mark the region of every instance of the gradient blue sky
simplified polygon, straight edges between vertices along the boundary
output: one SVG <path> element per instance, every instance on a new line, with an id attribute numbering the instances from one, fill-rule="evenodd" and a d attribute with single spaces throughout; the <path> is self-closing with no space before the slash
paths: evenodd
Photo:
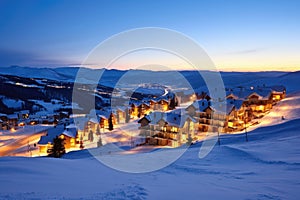
<path id="1" fill-rule="evenodd" d="M 184 33 L 198 42 L 206 51 L 220 70 L 256 71 L 267 70 L 282 70 L 289 71 L 300 70 L 300 1 L 294 0 L 241 0 L 237 1 L 231 0 L 184 1 L 170 0 L 155 1 L 141 0 L 122 0 L 88 1 L 71 0 L 67 1 L 45 0 L 36 1 L 32 0 L 0 0 L 0 66 L 20 65 L 24 66 L 60 66 L 80 64 L 92 49 L 99 43 L 112 35 L 129 29 L 143 27 L 160 27 L 172 29 Z"/>

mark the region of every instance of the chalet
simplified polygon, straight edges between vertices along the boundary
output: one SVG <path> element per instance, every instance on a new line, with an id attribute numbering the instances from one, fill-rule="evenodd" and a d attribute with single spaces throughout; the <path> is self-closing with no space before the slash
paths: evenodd
<path id="1" fill-rule="evenodd" d="M 182 103 L 184 103 L 196 100 L 197 98 L 196 94 L 195 94 L 194 90 L 184 90 L 186 91 L 178 92 L 176 94 L 177 98 L 181 100 L 179 101 Z"/>
<path id="2" fill-rule="evenodd" d="M 248 107 L 250 109 L 248 110 L 252 112 L 252 117 L 260 117 L 264 115 L 264 113 L 268 112 L 272 107 L 273 102 L 272 97 L 272 91 L 270 88 L 262 87 L 250 87 L 250 89 L 242 87 L 238 88 L 230 89 L 227 93 L 226 99 L 243 100 L 244 102 L 244 106 Z"/>
<path id="3" fill-rule="evenodd" d="M 145 115 L 145 116 L 138 120 L 138 124 L 139 123 L 142 125 L 139 127 L 143 128 L 147 126 L 148 126 L 151 121 L 151 117 L 149 115 Z"/>
<path id="4" fill-rule="evenodd" d="M 102 111 L 97 111 L 97 115 L 99 122 L 101 128 L 104 129 L 108 129 L 109 127 L 109 118 L 112 118 L 113 125 L 116 125 L 116 117 L 114 113 L 110 110 L 103 111 L 101 110 Z"/>
<path id="5" fill-rule="evenodd" d="M 154 99 L 150 99 L 149 101 L 150 109 L 153 110 L 157 110 L 157 106 L 158 104 L 156 100 Z"/>
<path id="6" fill-rule="evenodd" d="M 164 111 L 168 111 L 169 107 L 169 101 L 166 99 L 164 98 L 162 98 L 158 101 L 157 110 Z"/>
<path id="7" fill-rule="evenodd" d="M 232 99 L 234 100 L 227 100 L 227 104 L 229 104 L 233 105 L 233 109 L 231 113 L 227 116 L 223 132 L 228 132 L 239 131 L 243 129 L 244 129 L 245 123 L 249 122 L 251 118 L 250 119 L 248 108 L 243 100 L 238 100 Z"/>
<path id="8" fill-rule="evenodd" d="M 139 120 L 139 123 L 141 123 L 141 128 L 140 126 L 142 136 L 147 136 L 146 143 L 153 145 L 166 145 L 174 147 L 177 147 L 187 142 L 188 138 L 194 138 L 194 129 L 196 120 L 189 116 L 185 114 L 180 110 L 175 110 L 170 112 L 165 113 L 161 112 L 154 112 L 149 115 L 144 117 Z"/>
<path id="9" fill-rule="evenodd" d="M 143 136 L 151 136 L 156 134 L 156 131 L 160 131 L 160 130 L 157 126 L 158 121 L 164 118 L 165 117 L 165 113 L 160 111 L 154 111 L 152 112 L 151 112 L 147 115 L 146 115 L 137 122 L 141 124 L 140 128 L 139 126 L 140 131 L 140 135 Z"/>
<path id="10" fill-rule="evenodd" d="M 204 100 L 204 99 L 208 101 L 212 99 L 211 98 L 209 95 L 208 91 L 200 90 L 202 91 L 194 91 L 196 92 L 196 96 L 198 100 Z"/>
<path id="11" fill-rule="evenodd" d="M 208 101 L 207 99 L 203 99 L 192 102 L 194 104 L 189 105 L 185 110 L 189 116 L 194 117 L 197 121 L 196 130 L 198 131 L 197 136 L 201 137 L 203 134 L 202 133 L 219 131 L 220 132 L 231 132 L 236 129 L 240 127 L 241 122 L 243 122 L 245 113 L 245 105 L 243 100 L 228 99 L 227 101 L 217 102 Z"/>
<path id="12" fill-rule="evenodd" d="M 139 111 L 140 116 L 146 115 L 147 114 L 151 111 L 150 108 L 150 102 L 142 102 L 142 103 L 139 107 L 139 109 L 140 113 Z"/>
<path id="13" fill-rule="evenodd" d="M 0 119 L 3 121 L 7 121 L 8 120 L 7 115 L 8 114 L 0 113 Z"/>
<path id="14" fill-rule="evenodd" d="M 77 133 L 77 129 L 75 128 L 66 128 L 62 133 L 60 136 L 63 140 L 64 138 L 64 142 L 66 150 L 73 148 L 75 148 L 77 144 L 78 147 L 79 141 L 78 135 Z"/>
<path id="15" fill-rule="evenodd" d="M 48 129 L 46 135 L 42 136 L 41 137 L 37 144 L 38 144 L 40 154 L 41 153 L 48 153 L 48 149 L 51 149 L 53 144 L 53 139 L 58 136 L 63 132 L 64 128 L 62 127 L 56 127 Z"/>
<path id="16" fill-rule="evenodd" d="M 211 101 L 209 101 L 205 99 L 200 99 L 202 100 L 197 100 L 193 102 L 194 103 L 190 105 L 184 110 L 188 113 L 187 114 L 195 118 L 197 121 L 198 122 L 196 128 L 199 132 L 206 132 L 210 131 L 211 125 L 210 127 L 211 118 L 213 111 L 211 107 Z"/>
<path id="17" fill-rule="evenodd" d="M 133 118 L 137 118 L 135 117 L 140 118 L 140 117 L 145 115 L 147 114 L 151 111 L 152 111 L 150 104 L 150 102 L 148 101 L 144 101 L 140 102 L 134 101 L 136 102 L 132 102 L 131 107 L 131 117 Z"/>
<path id="18" fill-rule="evenodd" d="M 263 114 L 271 109 L 272 109 L 272 103 L 273 105 L 271 94 L 271 90 L 267 89 L 259 89 L 249 95 L 245 101 L 248 105 L 252 111 L 254 115 L 258 117 L 263 115 Z"/>
<path id="19" fill-rule="evenodd" d="M 130 105 L 130 114 L 131 118 L 136 118 L 140 115 L 139 111 L 140 113 L 140 107 L 141 103 L 137 101 L 133 101 L 135 102 L 131 102 Z"/>
<path id="20" fill-rule="evenodd" d="M 200 99 L 202 100 L 197 100 L 195 101 L 185 109 L 190 116 L 192 116 L 201 117 L 199 116 L 203 113 L 204 115 L 205 110 L 209 105 L 210 107 L 211 102 L 205 99 Z"/>
<path id="21" fill-rule="evenodd" d="M 78 146 L 79 142 L 78 136 L 76 128 L 66 128 L 63 126 L 58 126 L 48 129 L 46 135 L 42 136 L 41 137 L 38 143 L 39 151 L 42 154 L 47 154 L 50 148 L 51 149 L 53 146 L 53 139 L 57 137 L 64 139 L 65 149 L 68 150 L 75 148 Z"/>
<path id="22" fill-rule="evenodd" d="M 5 122 L 0 119 L 0 130 L 2 130 L 4 123 Z"/>
<path id="23" fill-rule="evenodd" d="M 126 123 L 126 116 L 128 113 L 129 112 L 127 107 L 123 106 L 118 106 L 115 111 L 116 121 L 119 124 Z"/>
<path id="24" fill-rule="evenodd" d="M 286 96 L 286 88 L 284 86 L 280 85 L 276 85 L 274 86 L 270 86 L 270 88 L 272 91 L 271 96 L 274 103 L 275 101 L 275 103 L 285 98 Z"/>
<path id="25" fill-rule="evenodd" d="M 9 114 L 11 115 L 7 115 L 7 123 L 10 128 L 17 126 L 18 120 L 18 115 L 16 114 Z"/>
<path id="26" fill-rule="evenodd" d="M 88 132 L 86 126 L 85 127 L 86 121 L 83 122 L 85 123 L 80 123 L 79 121 L 75 121 L 77 122 L 77 125 L 73 124 L 73 123 L 66 126 L 65 128 L 69 130 L 76 129 L 77 131 L 77 140 L 79 140 L 79 143 L 80 141 L 82 145 L 84 140 L 87 141 L 88 139 Z"/>
<path id="27" fill-rule="evenodd" d="M 0 130 L 8 130 L 8 126 L 7 123 L 8 119 L 7 114 L 0 113 Z"/>
<path id="28" fill-rule="evenodd" d="M 174 147 L 177 147 L 183 144 L 188 142 L 188 138 L 194 138 L 194 129 L 196 121 L 195 119 L 185 114 L 178 113 L 174 112 L 171 112 L 166 114 L 166 116 L 162 119 L 158 121 L 157 125 L 160 130 L 154 138 L 157 138 L 158 145 L 166 145 Z M 162 138 L 162 140 L 159 139 Z"/>
<path id="29" fill-rule="evenodd" d="M 95 118 L 90 118 L 87 123 L 87 131 L 92 131 L 93 133 L 97 133 L 96 132 L 100 125 L 100 123 L 99 119 Z"/>
<path id="30" fill-rule="evenodd" d="M 29 117 L 30 111 L 28 110 L 22 110 L 14 113 L 18 115 L 18 119 L 22 120 L 30 118 Z"/>

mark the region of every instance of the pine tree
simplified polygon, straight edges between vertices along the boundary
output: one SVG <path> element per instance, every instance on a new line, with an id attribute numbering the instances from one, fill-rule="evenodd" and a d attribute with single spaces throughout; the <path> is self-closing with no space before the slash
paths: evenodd
<path id="1" fill-rule="evenodd" d="M 130 119 L 129 111 L 127 108 L 125 111 L 125 122 L 128 123 L 129 123 Z"/>
<path id="2" fill-rule="evenodd" d="M 187 144 L 190 145 L 191 145 L 193 140 L 190 134 L 189 133 L 187 140 Z"/>
<path id="3" fill-rule="evenodd" d="M 108 120 L 109 126 L 109 130 L 112 131 L 114 129 L 113 124 L 113 116 L 111 112 L 109 119 Z"/>
<path id="4" fill-rule="evenodd" d="M 101 136 L 100 135 L 98 142 L 97 143 L 97 147 L 101 147 L 103 145 L 102 142 Z"/>
<path id="5" fill-rule="evenodd" d="M 60 158 L 65 152 L 64 139 L 60 138 L 61 137 L 55 136 L 57 137 L 53 139 L 53 147 L 54 148 L 50 149 L 48 156 L 58 158 Z"/>
<path id="6" fill-rule="evenodd" d="M 90 130 L 88 136 L 88 140 L 92 142 L 93 142 L 94 138 L 93 136 L 93 132 L 94 131 Z"/>
<path id="7" fill-rule="evenodd" d="M 96 135 L 100 135 L 101 134 L 99 124 L 98 126 L 97 124 Z"/>
<path id="8" fill-rule="evenodd" d="M 175 96 L 171 99 L 169 106 L 170 111 L 171 110 L 175 109 L 176 106 L 178 106 L 178 102 Z"/>

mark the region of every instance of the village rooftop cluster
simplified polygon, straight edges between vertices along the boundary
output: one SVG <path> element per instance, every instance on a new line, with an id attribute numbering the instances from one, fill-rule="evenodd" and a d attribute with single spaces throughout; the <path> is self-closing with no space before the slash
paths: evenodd
<path id="1" fill-rule="evenodd" d="M 168 90 L 163 94 L 159 96 L 155 95 L 139 96 L 139 98 L 132 98 L 127 105 L 113 107 L 108 107 L 101 110 L 94 110 L 95 115 L 87 114 L 79 114 L 73 115 L 67 112 L 51 113 L 45 113 L 39 117 L 33 113 L 32 114 L 27 110 L 23 110 L 10 115 L 0 114 L 0 128 L 3 130 L 9 130 L 13 131 L 25 125 L 47 124 L 52 125 L 43 134 L 37 144 L 39 151 L 39 155 L 47 155 L 53 147 L 53 140 L 58 137 L 64 140 L 64 146 L 66 151 L 77 150 L 89 147 L 99 147 L 108 142 L 103 140 L 113 129 L 117 130 L 121 127 L 127 124 L 137 125 L 135 136 L 140 138 L 132 143 L 139 146 L 144 145 L 153 145 L 173 147 L 178 147 L 187 143 L 192 143 L 204 139 L 210 132 L 227 133 L 235 133 L 245 130 L 250 126 L 257 124 L 259 119 L 269 112 L 276 103 L 284 98 L 286 94 L 286 88 L 280 85 L 276 86 L 264 86 L 247 87 L 226 88 L 226 99 L 212 99 L 208 91 L 198 91 L 188 94 L 181 92 L 174 93 Z M 53 103 L 64 103 L 54 101 Z M 120 134 L 125 134 L 120 130 Z"/>

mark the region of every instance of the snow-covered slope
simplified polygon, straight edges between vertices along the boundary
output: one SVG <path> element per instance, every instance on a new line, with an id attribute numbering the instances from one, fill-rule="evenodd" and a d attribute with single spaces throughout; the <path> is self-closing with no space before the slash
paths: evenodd
<path id="1" fill-rule="evenodd" d="M 245 134 L 233 135 L 221 135 L 221 146 L 216 145 L 206 158 L 199 159 L 198 154 L 202 143 L 193 145 L 174 163 L 160 170 L 154 172 L 141 174 L 131 174 L 117 171 L 104 165 L 91 156 L 87 151 L 74 152 L 63 159 L 7 157 L 0 158 L 0 199 L 125 199 L 294 199 L 298 199 L 300 194 L 300 133 L 300 120 L 299 105 L 300 93 L 294 93 L 281 103 L 282 109 L 277 112 L 284 112 L 284 106 L 291 105 L 287 111 L 288 117 L 279 124 L 274 120 L 270 119 L 268 124 L 248 132 L 249 142 L 245 142 Z M 165 157 L 178 149 L 167 149 Z"/>
<path id="2" fill-rule="evenodd" d="M 69 72 L 73 72 L 74 69 L 72 68 L 69 69 L 63 73 L 59 73 L 59 69 L 57 72 L 55 69 L 49 68 L 36 68 L 26 67 L 12 66 L 10 67 L 4 67 L 0 68 L 0 74 L 12 75 L 17 76 L 29 78 L 44 78 L 53 80 L 66 81 L 73 79 L 75 74 Z"/>
<path id="3" fill-rule="evenodd" d="M 122 77 L 120 84 L 132 84 L 137 85 L 147 83 L 159 83 L 166 86 L 170 86 L 176 88 L 187 87 L 186 79 L 190 84 L 194 88 L 202 87 L 205 83 L 198 71 L 162 71 L 130 70 L 125 71 L 117 70 L 92 69 L 86 68 L 80 68 L 84 77 L 83 77 L 77 81 L 88 83 L 90 82 L 88 78 L 95 74 L 102 74 L 100 83 L 107 86 L 113 87 L 120 78 Z M 297 91 L 299 89 L 300 81 L 299 77 L 300 71 L 296 72 L 221 72 L 222 77 L 225 85 L 229 86 L 248 85 L 277 84 L 290 85 L 287 88 L 289 92 Z M 4 67 L 0 68 L 0 74 L 12 75 L 16 76 L 32 78 L 44 78 L 52 80 L 61 81 L 72 82 L 75 80 L 79 67 L 42 68 L 21 67 L 17 66 L 10 67 Z"/>

